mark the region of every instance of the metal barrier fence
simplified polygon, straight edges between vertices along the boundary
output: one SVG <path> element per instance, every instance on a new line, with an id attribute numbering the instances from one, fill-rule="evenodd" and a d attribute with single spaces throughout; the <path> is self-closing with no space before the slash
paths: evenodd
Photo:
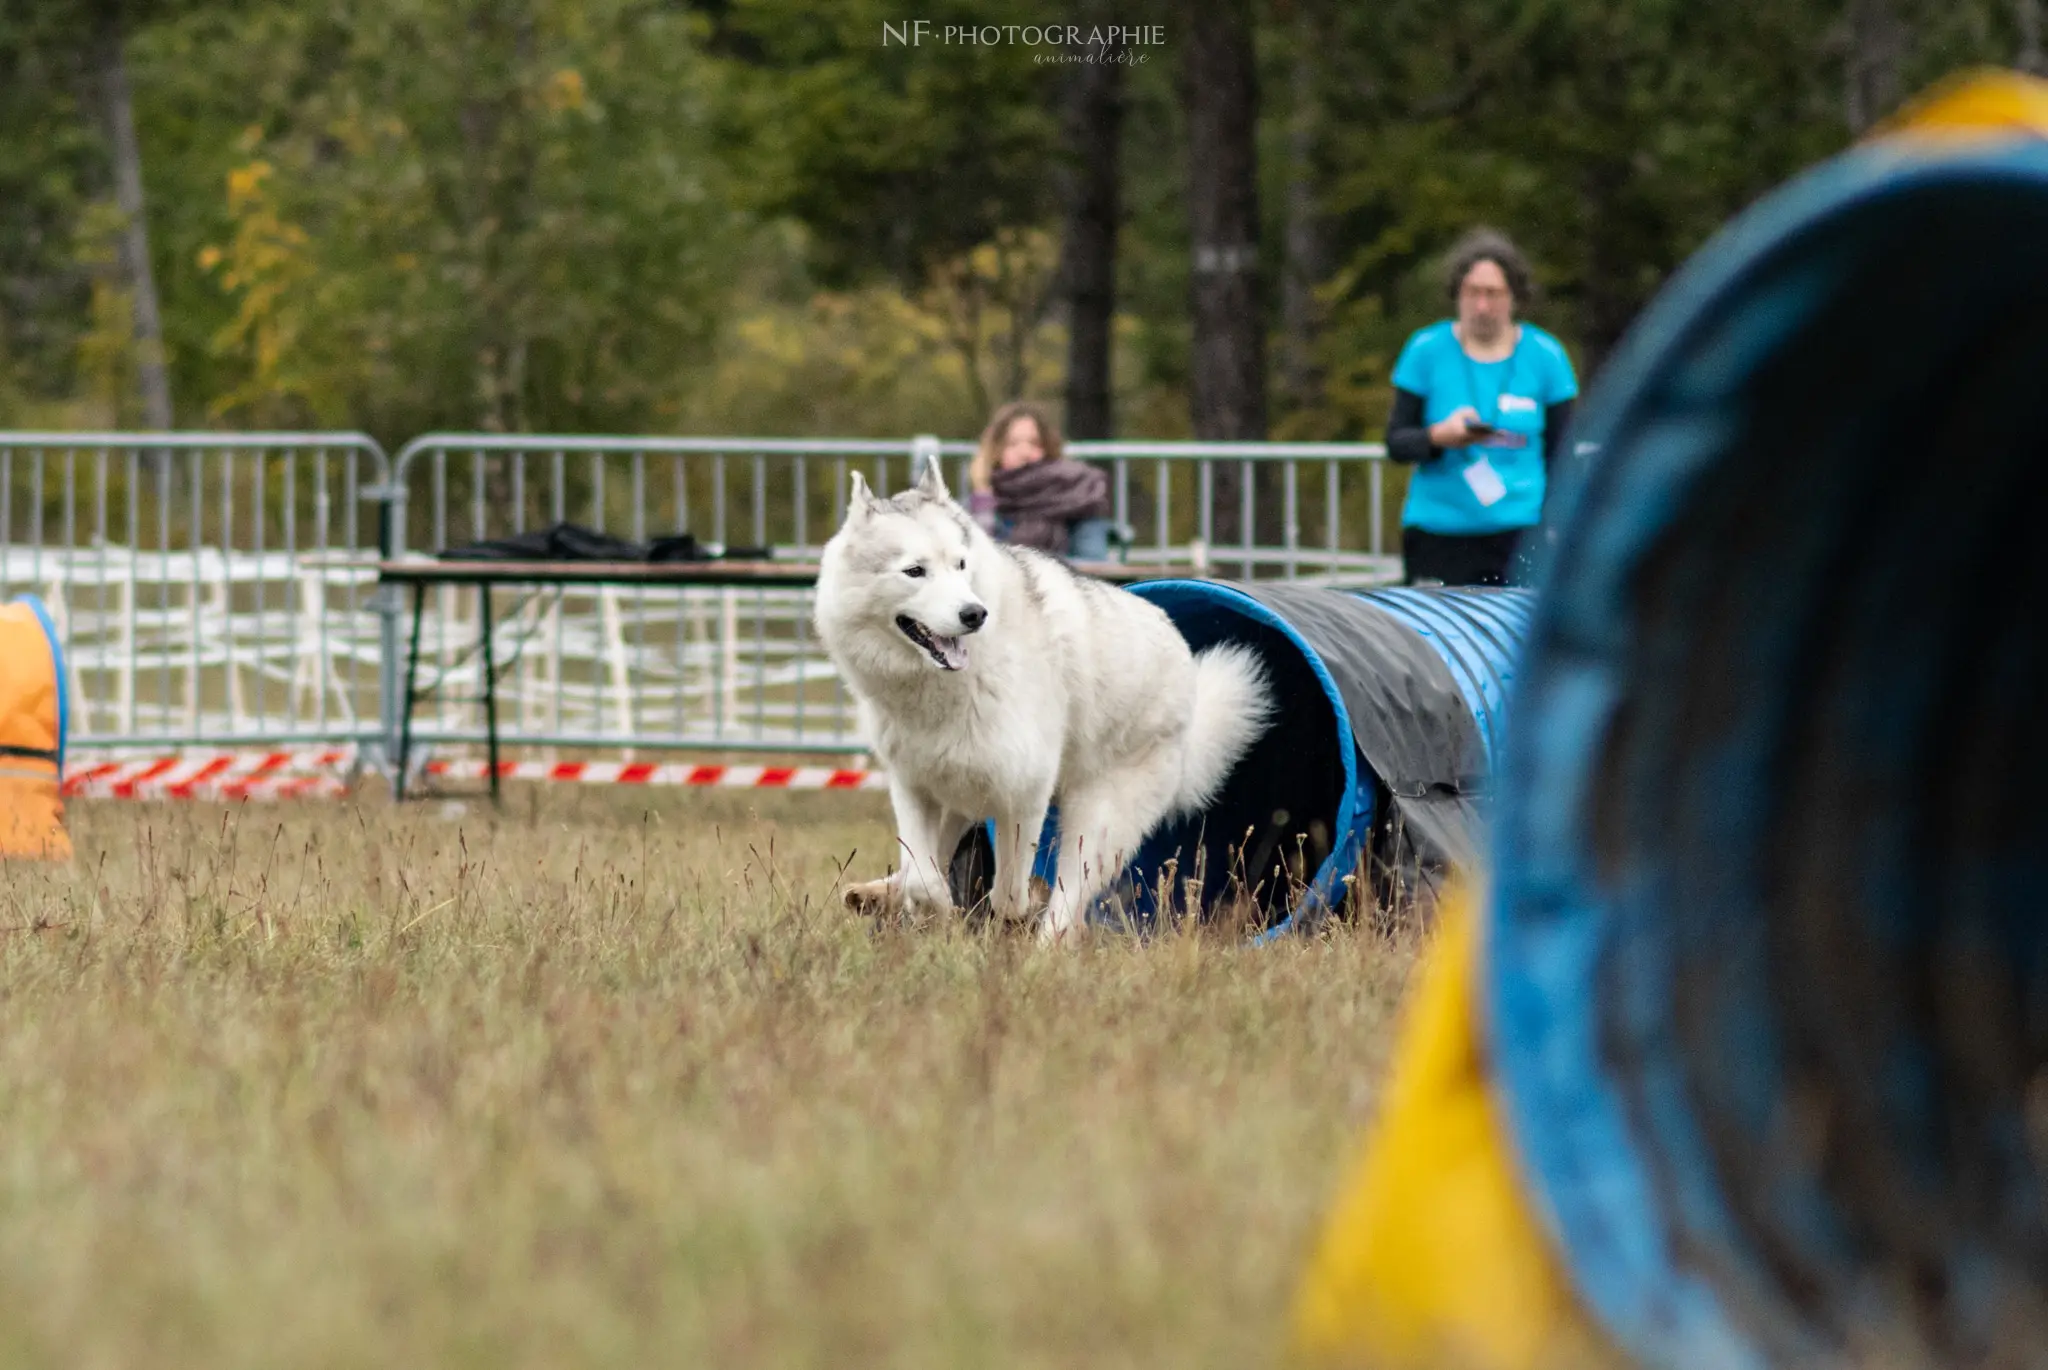
<path id="1" fill-rule="evenodd" d="M 846 752 L 861 749 L 852 701 L 811 634 L 809 591 L 571 586 L 520 595 L 512 605 L 494 604 L 499 690 L 502 739 L 531 746 Z M 854 468 L 881 494 L 906 486 L 926 459 L 942 460 L 954 490 L 965 491 L 974 444 L 926 437 L 898 441 L 432 434 L 410 442 L 394 459 L 392 525 L 405 545 L 436 549 L 520 533 L 566 520 L 637 541 L 686 530 L 717 544 L 772 548 L 777 557 L 812 560 L 839 523 Z M 1067 453 L 1108 467 L 1115 522 L 1125 530 L 1127 560 L 1240 575 L 1306 577 L 1369 585 L 1395 578 L 1399 560 L 1385 552 L 1384 450 L 1379 444 L 1075 442 Z M 473 651 L 480 616 L 476 590 L 442 586 L 431 595 L 421 641 L 428 677 L 448 685 L 415 721 L 414 738 L 429 743 L 477 743 L 484 737 Z"/>
<path id="2" fill-rule="evenodd" d="M 641 541 L 656 533 L 688 530 L 717 543 L 771 546 L 791 558 L 811 557 L 839 524 L 850 470 L 857 464 L 879 494 L 907 485 L 928 456 L 942 459 L 954 491 L 965 491 L 975 444 L 928 437 L 894 440 L 610 437 L 431 433 L 406 444 L 394 462 L 397 546 L 436 549 L 570 520 Z M 1384 445 L 1376 443 L 1225 442 L 1069 442 L 1067 455 L 1109 468 L 1115 521 L 1133 534 L 1130 560 L 1164 564 L 1215 564 L 1242 576 L 1274 574 L 1384 579 L 1399 559 L 1388 551 Z"/>
<path id="3" fill-rule="evenodd" d="M 1115 519 L 1136 534 L 1129 560 L 1154 564 L 1215 566 L 1246 579 L 1275 574 L 1363 584 L 1379 583 L 1399 576 L 1399 554 L 1387 550 L 1386 452 L 1381 443 L 1248 442 L 1244 443 L 1107 441 L 1069 443 L 1068 455 L 1110 467 Z M 1174 503 L 1176 490 L 1191 491 L 1192 505 Z M 1223 508 L 1226 487 L 1231 491 L 1235 517 Z"/>
<path id="4" fill-rule="evenodd" d="M 29 589 L 48 601 L 66 640 L 74 746 L 101 748 L 359 742 L 386 753 L 396 732 L 401 663 L 397 597 L 376 592 L 376 559 L 517 533 L 566 519 L 637 541 L 684 530 L 715 544 L 769 546 L 778 558 L 812 560 L 838 523 L 854 467 L 881 493 L 905 487 L 923 459 L 941 459 L 956 490 L 965 490 L 972 444 L 925 437 L 898 441 L 435 434 L 413 440 L 391 461 L 371 438 L 355 433 L 141 434 L 0 433 L 0 599 Z M 521 746 L 850 753 L 863 749 L 849 698 L 811 635 L 809 591 L 582 586 L 495 602 L 503 739 Z M 1388 553 L 1383 449 L 1377 444 L 1069 443 L 1069 455 L 1106 465 L 1127 560 L 1233 575 L 1376 584 L 1398 575 L 1398 556 Z M 415 713 L 415 738 L 430 745 L 479 741 L 476 591 L 449 587 L 432 593 L 423 632 L 422 681 L 444 687 Z"/>
<path id="5" fill-rule="evenodd" d="M 422 630 L 422 680 L 441 687 L 414 717 L 414 744 L 479 743 L 484 737 L 478 657 L 479 593 L 493 593 L 501 739 L 512 745 L 847 753 L 861 750 L 851 700 L 811 635 L 809 590 L 569 586 L 522 593 L 439 586 L 429 594 Z M 779 558 L 811 560 L 837 526 L 854 462 L 884 492 L 907 481 L 914 459 L 948 446 L 926 441 L 629 438 L 438 434 L 409 442 L 394 462 L 392 518 L 395 555 L 410 547 L 441 549 L 569 521 L 636 541 L 686 530 L 714 544 L 771 547 Z"/>
<path id="6" fill-rule="evenodd" d="M 31 591 L 46 601 L 64 641 L 72 746 L 86 748 L 378 741 L 387 733 L 380 664 L 389 657 L 389 624 L 373 603 L 380 532 L 377 506 L 389 479 L 387 456 L 370 437 L 351 433 L 144 434 L 0 432 L 0 600 Z"/>

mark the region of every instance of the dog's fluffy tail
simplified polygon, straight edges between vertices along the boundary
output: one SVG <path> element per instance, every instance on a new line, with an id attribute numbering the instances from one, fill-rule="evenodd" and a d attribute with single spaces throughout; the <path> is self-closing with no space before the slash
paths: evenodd
<path id="1" fill-rule="evenodd" d="M 1237 763 L 1268 727 L 1275 709 L 1266 671 L 1256 652 L 1239 644 L 1213 647 L 1196 655 L 1192 711 L 1174 809 L 1176 815 L 1190 815 L 1208 807 Z"/>

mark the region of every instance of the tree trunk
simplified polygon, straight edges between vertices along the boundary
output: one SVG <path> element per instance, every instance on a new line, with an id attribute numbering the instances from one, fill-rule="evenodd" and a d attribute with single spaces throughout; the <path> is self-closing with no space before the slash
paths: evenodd
<path id="1" fill-rule="evenodd" d="M 1263 439 L 1266 433 L 1264 318 L 1258 271 L 1259 224 L 1255 130 L 1258 103 L 1251 18 L 1246 0 L 1220 0 L 1187 9 L 1182 93 L 1189 138 L 1188 204 L 1192 247 L 1191 300 L 1192 323 L 1191 416 L 1196 437 L 1204 439 Z"/>
<path id="2" fill-rule="evenodd" d="M 1581 171 L 1579 201 L 1585 208 L 1583 271 L 1580 292 L 1580 339 L 1584 371 L 1589 377 L 1618 342 L 1645 302 L 1630 266 L 1640 258 L 1627 230 L 1633 209 L 1622 201 L 1631 170 L 1625 162 L 1609 158 L 1588 158 Z"/>
<path id="3" fill-rule="evenodd" d="M 1847 43 L 1845 115 L 1850 132 L 1857 137 L 1895 108 L 1899 101 L 1906 32 L 1894 8 L 1894 0 L 1849 0 L 1847 14 Z"/>
<path id="4" fill-rule="evenodd" d="M 1319 109 L 1316 74 L 1317 34 L 1306 6 L 1298 10 L 1293 27 L 1294 52 L 1291 75 L 1285 253 L 1281 302 L 1281 387 L 1288 409 L 1297 412 L 1313 408 L 1321 402 L 1324 378 L 1315 356 L 1315 345 L 1321 322 L 1321 306 L 1315 292 L 1330 272 L 1327 237 L 1318 197 L 1315 155 L 1319 129 Z"/>
<path id="5" fill-rule="evenodd" d="M 539 115 L 528 107 L 525 81 L 538 41 L 532 5 L 472 4 L 462 22 L 470 82 L 457 116 L 462 153 L 452 199 L 477 275 L 470 299 L 479 361 L 478 423 L 488 431 L 520 431 L 526 426 L 526 301 L 532 264 L 527 255 L 534 216 L 534 188 L 538 156 L 532 123 Z"/>
<path id="6" fill-rule="evenodd" d="M 1190 400 L 1194 436 L 1206 440 L 1263 440 L 1267 435 L 1265 319 L 1258 267 L 1259 218 L 1255 132 L 1258 104 L 1249 0 L 1218 0 L 1187 10 L 1181 95 L 1189 137 L 1187 195 L 1190 222 L 1192 342 Z M 1212 471 L 1212 534 L 1217 545 L 1234 545 L 1243 542 L 1247 501 L 1252 501 L 1252 538 L 1269 547 L 1285 536 L 1276 467 L 1269 467 L 1247 488 L 1243 463 L 1217 462 Z M 1246 561 L 1239 573 L 1250 577 L 1255 568 Z"/>
<path id="7" fill-rule="evenodd" d="M 2019 46 L 2015 64 L 2021 70 L 2038 76 L 2048 69 L 2048 63 L 2044 63 L 2042 44 L 2040 0 L 2014 0 L 2015 19 L 2019 35 Z"/>
<path id="8" fill-rule="evenodd" d="M 528 331 L 525 317 L 527 236 L 531 223 L 536 154 L 522 83 L 536 45 L 535 21 L 530 6 L 472 4 L 461 22 L 470 83 L 457 115 L 462 152 L 450 196 L 477 274 L 470 301 L 475 342 L 475 425 L 484 432 L 528 431 Z M 506 519 L 507 532 L 545 523 L 551 514 L 543 481 L 526 479 L 516 500 L 512 473 L 523 459 L 508 452 L 485 464 L 486 505 Z"/>
<path id="9" fill-rule="evenodd" d="M 124 224 L 120 250 L 132 297 L 138 380 L 144 420 L 149 429 L 168 430 L 175 427 L 162 333 L 160 307 L 150 258 L 140 157 L 123 49 L 124 32 L 118 5 L 103 12 L 96 53 L 97 78 L 112 159 L 116 199 Z"/>
<path id="10" fill-rule="evenodd" d="M 1065 395 L 1065 427 L 1070 438 L 1104 439 L 1112 435 L 1112 330 L 1115 307 L 1115 269 L 1120 212 L 1120 149 L 1124 110 L 1124 67 L 1106 60 L 1080 67 L 1068 97 L 1066 134 L 1074 158 L 1059 272 L 1067 307 L 1069 340 Z M 1095 55 L 1108 60 L 1122 51 L 1121 44 L 1093 50 Z"/>

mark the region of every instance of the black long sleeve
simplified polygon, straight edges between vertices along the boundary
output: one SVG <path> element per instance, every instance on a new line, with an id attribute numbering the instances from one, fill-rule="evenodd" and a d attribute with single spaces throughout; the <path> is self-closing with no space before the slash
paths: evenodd
<path id="1" fill-rule="evenodd" d="M 1411 391 L 1396 388 L 1386 430 L 1385 441 L 1390 459 L 1408 464 L 1420 464 L 1441 456 L 1441 451 L 1430 443 L 1424 419 L 1425 398 Z M 1556 473 L 1561 456 L 1566 455 L 1566 445 L 1576 401 L 1568 398 L 1545 407 L 1543 455 L 1546 477 Z"/>
<path id="2" fill-rule="evenodd" d="M 1562 458 L 1570 455 L 1565 445 L 1569 436 L 1569 430 L 1575 407 L 1575 400 L 1564 399 L 1546 407 L 1545 418 L 1543 459 L 1547 481 L 1557 476 Z"/>
<path id="3" fill-rule="evenodd" d="M 1422 395 L 1396 387 L 1384 439 L 1391 460 L 1413 465 L 1428 462 L 1442 453 L 1430 443 L 1427 427 L 1424 422 L 1425 400 Z"/>

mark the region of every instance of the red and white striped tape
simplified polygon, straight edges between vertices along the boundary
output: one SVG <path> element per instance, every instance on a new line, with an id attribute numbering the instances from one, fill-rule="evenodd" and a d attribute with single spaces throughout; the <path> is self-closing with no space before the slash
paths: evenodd
<path id="1" fill-rule="evenodd" d="M 502 779 L 607 784 L 704 786 L 764 789 L 819 790 L 886 790 L 887 778 L 882 772 L 811 767 L 729 766 L 648 763 L 500 761 L 497 772 Z M 481 780 L 488 778 L 489 764 L 483 760 L 431 761 L 425 768 L 427 774 L 438 778 Z"/>
<path id="2" fill-rule="evenodd" d="M 348 792 L 347 776 L 355 767 L 355 754 L 351 748 L 289 752 L 187 753 L 70 766 L 62 787 L 66 797 L 95 798 L 232 800 L 340 797 Z M 877 771 L 805 767 L 693 765 L 685 763 L 500 761 L 497 771 L 501 779 L 579 783 L 803 790 L 879 790 L 887 788 L 887 776 Z M 438 779 L 481 781 L 489 777 L 486 760 L 441 759 L 428 762 L 424 773 Z"/>
<path id="3" fill-rule="evenodd" d="M 345 774 L 354 767 L 355 754 L 350 748 L 292 752 L 191 753 L 107 761 L 91 765 L 71 764 L 62 784 L 65 797 L 142 799 L 251 800 L 340 797 L 349 791 Z"/>

